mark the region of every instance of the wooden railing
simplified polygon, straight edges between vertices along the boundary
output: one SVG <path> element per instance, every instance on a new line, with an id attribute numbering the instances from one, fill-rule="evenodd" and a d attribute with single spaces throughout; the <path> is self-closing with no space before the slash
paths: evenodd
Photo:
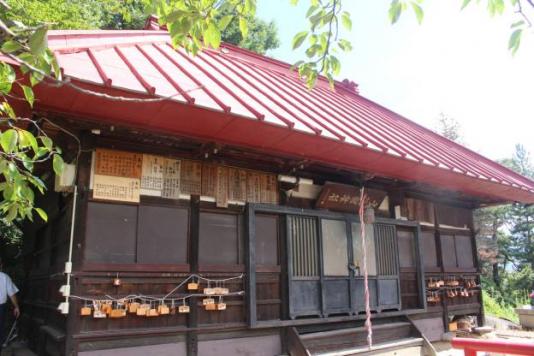
<path id="1" fill-rule="evenodd" d="M 497 353 L 516 355 L 534 355 L 534 343 L 517 342 L 506 340 L 485 340 L 461 338 L 456 338 L 452 339 L 452 348 L 464 349 L 464 356 L 476 356 L 478 351 Z"/>

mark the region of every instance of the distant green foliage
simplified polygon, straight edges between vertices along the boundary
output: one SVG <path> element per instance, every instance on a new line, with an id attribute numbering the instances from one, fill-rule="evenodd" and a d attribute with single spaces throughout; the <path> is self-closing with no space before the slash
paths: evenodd
<path id="1" fill-rule="evenodd" d="M 50 29 L 138 29 L 142 27 L 146 18 L 143 2 L 138 0 L 47 0 L 8 0 L 8 3 L 11 7 L 11 17 L 16 20 L 22 21 L 27 25 L 32 26 L 47 23 Z"/>
<path id="2" fill-rule="evenodd" d="M 487 292 L 483 290 L 483 300 L 484 310 L 486 314 L 511 321 L 517 323 L 519 322 L 518 317 L 513 307 L 505 304 L 501 304 L 495 299 Z"/>
<path id="3" fill-rule="evenodd" d="M 221 34 L 221 40 L 264 55 L 268 50 L 278 48 L 280 45 L 280 41 L 278 37 L 277 27 L 273 21 L 269 22 L 264 21 L 255 17 L 249 19 L 248 37 L 243 37 L 239 27 L 239 20 L 233 16 L 230 21 Z M 219 15 L 221 19 L 229 15 L 228 11 L 227 11 Z"/>
<path id="4" fill-rule="evenodd" d="M 29 26 L 35 26 L 43 23 L 47 23 L 51 29 L 84 29 L 99 28 L 101 19 L 101 11 L 100 7 L 96 6 L 94 1 L 80 0 L 73 0 L 69 1 L 61 0 L 9 0 L 7 1 L 11 8 L 11 18 L 23 22 Z"/>

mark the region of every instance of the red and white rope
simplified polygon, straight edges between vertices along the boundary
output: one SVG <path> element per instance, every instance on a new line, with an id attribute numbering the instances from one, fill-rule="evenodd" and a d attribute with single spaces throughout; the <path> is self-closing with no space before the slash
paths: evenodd
<path id="1" fill-rule="evenodd" d="M 365 221 L 364 217 L 365 209 L 365 205 L 367 198 L 363 186 L 360 192 L 360 198 L 359 215 L 360 221 L 361 235 L 363 258 L 364 285 L 365 293 L 364 292 L 365 299 L 365 303 L 366 317 L 365 326 L 367 330 L 367 339 L 368 347 L 371 348 L 372 346 L 372 326 L 371 319 L 370 300 L 368 282 L 367 258 L 366 237 Z"/>

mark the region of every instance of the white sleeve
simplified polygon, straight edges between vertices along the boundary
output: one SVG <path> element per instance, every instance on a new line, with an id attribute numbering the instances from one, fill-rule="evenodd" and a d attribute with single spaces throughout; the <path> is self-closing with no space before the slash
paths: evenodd
<path id="1" fill-rule="evenodd" d="M 10 297 L 17 293 L 19 291 L 18 289 L 12 281 L 10 277 L 6 275 L 6 287 L 7 295 Z"/>

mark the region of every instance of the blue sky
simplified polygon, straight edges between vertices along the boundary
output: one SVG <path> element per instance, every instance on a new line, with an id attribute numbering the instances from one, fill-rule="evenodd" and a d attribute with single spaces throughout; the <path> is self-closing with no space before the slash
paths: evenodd
<path id="1" fill-rule="evenodd" d="M 461 122 L 462 143 L 492 159 L 497 159 L 512 156 L 515 143 L 523 143 L 534 156 L 534 33 L 531 29 L 524 35 L 521 47 L 513 58 L 507 49 L 510 24 L 518 20 L 512 10 L 502 16 L 490 17 L 482 5 L 472 5 L 460 12 L 461 0 L 436 1 L 428 0 L 424 1 L 425 17 L 422 25 L 418 24 L 412 12 L 405 12 L 398 24 L 390 25 L 387 14 L 390 0 L 344 0 L 344 6 L 352 14 L 353 30 L 344 36 L 353 43 L 353 52 L 342 56 L 342 72 L 339 79 L 349 78 L 359 84 L 361 94 L 429 128 L 436 127 L 438 115 L 442 112 Z M 310 0 L 301 0 L 298 7 L 291 6 L 288 0 L 258 0 L 258 16 L 266 20 L 274 20 L 277 25 L 282 45 L 267 55 L 292 63 L 302 58 L 302 54 L 291 51 L 291 41 L 294 34 L 307 28 L 304 15 Z"/>

